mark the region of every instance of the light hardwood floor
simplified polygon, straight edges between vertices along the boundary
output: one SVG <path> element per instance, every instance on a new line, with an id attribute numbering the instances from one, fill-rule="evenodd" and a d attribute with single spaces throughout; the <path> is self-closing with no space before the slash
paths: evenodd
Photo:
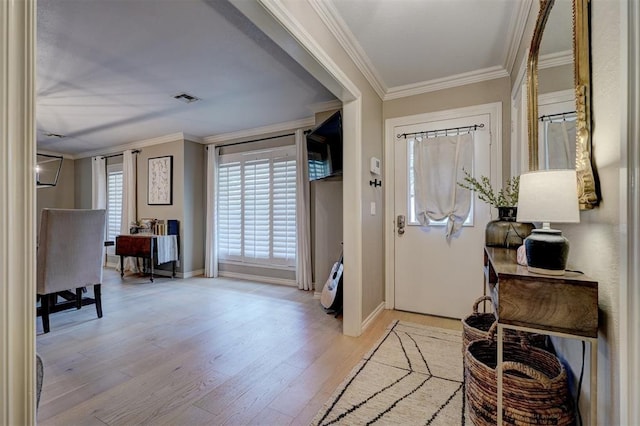
<path id="1" fill-rule="evenodd" d="M 144 277 L 131 276 L 122 281 L 115 271 L 106 269 L 103 287 L 103 319 L 97 319 L 94 306 L 52 314 L 50 334 L 42 334 L 41 320 L 37 320 L 37 350 L 44 362 L 44 382 L 38 414 L 38 425 L 199 425 L 245 425 L 307 425 L 334 390 L 367 351 L 381 336 L 391 321 L 397 319 L 453 329 L 462 329 L 459 321 L 388 310 L 383 311 L 358 339 L 341 334 L 342 321 L 326 314 L 312 294 L 289 287 L 220 278 L 158 279 L 152 284 Z"/>

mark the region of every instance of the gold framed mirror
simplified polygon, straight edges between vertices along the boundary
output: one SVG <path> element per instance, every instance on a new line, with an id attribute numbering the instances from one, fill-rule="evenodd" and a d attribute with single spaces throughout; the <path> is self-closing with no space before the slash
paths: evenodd
<path id="1" fill-rule="evenodd" d="M 590 73 L 589 18 L 589 0 L 558 0 L 571 2 L 571 13 L 568 19 L 572 22 L 564 22 L 563 25 L 572 26 L 572 35 L 573 90 L 575 94 L 575 111 L 571 111 L 575 120 L 575 166 L 578 178 L 578 198 L 581 209 L 591 209 L 598 205 L 599 199 L 597 192 L 595 176 L 592 165 L 591 134 L 591 96 Z M 539 154 L 540 150 L 539 127 L 539 120 L 545 117 L 538 117 L 539 101 L 538 90 L 540 47 L 547 24 L 552 13 L 555 0 L 539 0 L 540 7 L 532 40 L 527 63 L 528 127 L 528 146 L 529 170 L 537 170 L 541 168 Z M 574 156 L 570 155 L 572 162 Z"/>

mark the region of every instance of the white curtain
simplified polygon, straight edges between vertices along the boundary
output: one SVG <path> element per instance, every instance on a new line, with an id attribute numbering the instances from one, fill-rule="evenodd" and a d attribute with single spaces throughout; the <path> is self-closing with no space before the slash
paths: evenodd
<path id="1" fill-rule="evenodd" d="M 296 153 L 296 234 L 296 281 L 300 290 L 312 290 L 312 285 L 311 261 L 310 242 L 310 215 L 309 192 L 308 168 L 306 138 L 305 138 L 302 130 L 298 129 L 295 133 Z"/>
<path id="2" fill-rule="evenodd" d="M 92 209 L 106 209 L 107 205 L 106 185 L 106 159 L 101 156 L 92 157 Z"/>
<path id="3" fill-rule="evenodd" d="M 461 187 L 456 183 L 464 181 L 464 170 L 471 171 L 473 166 L 473 138 L 472 133 L 462 135 L 450 136 L 441 136 L 433 138 L 416 138 L 414 145 L 414 180 L 416 216 L 418 220 L 423 226 L 429 225 L 430 220 L 436 221 L 447 220 L 447 229 L 446 236 L 447 240 L 458 233 L 469 213 L 471 202 L 471 192 Z"/>
<path id="4" fill-rule="evenodd" d="M 546 152 L 545 161 L 547 169 L 566 169 L 575 168 L 576 138 L 576 121 L 563 121 L 551 122 L 547 124 L 545 141 L 546 145 Z"/>
<path id="5" fill-rule="evenodd" d="M 209 144 L 208 149 L 206 186 L 207 184 L 206 229 L 205 264 L 205 276 L 213 278 L 218 277 L 218 258 L 217 235 L 217 199 L 218 187 L 217 189 L 218 171 L 219 148 Z"/>
<path id="6" fill-rule="evenodd" d="M 136 159 L 131 149 L 123 152 L 123 164 L 122 213 L 120 234 L 129 234 L 131 223 L 137 220 L 136 204 L 137 198 Z M 127 257 L 124 262 L 124 271 L 137 271 L 137 267 L 135 258 Z"/>

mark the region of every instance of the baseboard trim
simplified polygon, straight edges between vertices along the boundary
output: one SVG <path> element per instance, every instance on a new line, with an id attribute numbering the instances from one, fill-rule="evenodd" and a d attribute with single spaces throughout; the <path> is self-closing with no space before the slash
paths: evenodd
<path id="1" fill-rule="evenodd" d="M 297 287 L 296 281 L 280 278 L 266 277 L 247 274 L 238 273 L 225 271 L 219 271 L 219 277 L 233 278 L 251 281 L 255 281 L 264 283 Z"/>
<path id="2" fill-rule="evenodd" d="M 180 272 L 176 271 L 176 278 L 189 278 L 204 275 L 204 269 L 199 269 L 185 272 Z M 154 269 L 154 276 L 158 276 L 171 277 L 172 275 L 172 271 L 160 269 Z M 119 268 L 119 263 L 113 263 L 107 262 L 104 267 L 116 270 L 118 266 Z"/>
<path id="3" fill-rule="evenodd" d="M 193 277 L 200 276 L 204 275 L 204 269 L 196 269 L 198 270 L 194 270 L 181 273 L 177 273 L 177 275 L 181 278 L 189 278 Z"/>
<path id="4" fill-rule="evenodd" d="M 378 306 L 363 322 L 361 328 L 362 326 L 362 331 L 366 330 L 371 323 L 375 320 L 375 318 L 385 310 L 385 303 L 383 300 Z"/>

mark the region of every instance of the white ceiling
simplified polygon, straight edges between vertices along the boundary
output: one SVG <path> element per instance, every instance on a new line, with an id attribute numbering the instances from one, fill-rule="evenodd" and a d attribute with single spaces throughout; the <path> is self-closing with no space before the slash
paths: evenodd
<path id="1" fill-rule="evenodd" d="M 361 68 L 369 68 L 370 80 L 376 81 L 377 91 L 383 97 L 395 97 L 454 86 L 509 75 L 521 37 L 530 2 L 509 0 L 334 0 L 321 3 L 328 16 L 332 17 L 343 32 L 344 39 L 353 46 L 355 54 L 361 56 Z"/>
<path id="2" fill-rule="evenodd" d="M 38 150 L 81 156 L 102 151 L 106 153 L 125 144 L 182 132 L 196 139 L 308 119 L 321 106 L 337 99 L 226 0 L 38 0 L 37 115 Z M 531 1 L 499 0 L 308 0 L 322 16 L 382 98 L 387 99 L 509 75 Z M 188 104 L 177 101 L 172 96 L 183 92 L 199 97 L 201 101 Z M 61 138 L 50 136 L 46 133 L 65 135 Z"/>

